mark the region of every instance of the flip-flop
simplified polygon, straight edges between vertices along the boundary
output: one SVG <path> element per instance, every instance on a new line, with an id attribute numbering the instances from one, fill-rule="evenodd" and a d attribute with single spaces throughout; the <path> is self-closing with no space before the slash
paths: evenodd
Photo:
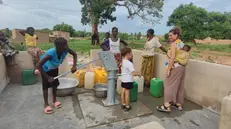
<path id="1" fill-rule="evenodd" d="M 48 106 L 44 108 L 44 113 L 47 114 L 53 114 L 54 111 L 53 110 L 50 106 Z"/>
<path id="2" fill-rule="evenodd" d="M 62 107 L 62 104 L 58 101 L 56 101 L 56 102 L 52 104 L 58 109 Z"/>

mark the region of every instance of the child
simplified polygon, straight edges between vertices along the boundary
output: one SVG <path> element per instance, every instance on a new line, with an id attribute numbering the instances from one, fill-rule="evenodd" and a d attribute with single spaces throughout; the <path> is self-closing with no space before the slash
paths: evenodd
<path id="1" fill-rule="evenodd" d="M 63 38 L 58 38 L 54 41 L 55 47 L 56 48 L 53 48 L 49 49 L 46 53 L 41 56 L 40 60 L 37 64 L 37 68 L 38 68 L 41 74 L 43 91 L 44 103 L 44 112 L 47 114 L 51 114 L 53 113 L 53 109 L 49 106 L 48 101 L 48 88 L 51 88 L 52 86 L 53 94 L 53 104 L 57 109 L 62 107 L 61 103 L 58 101 L 56 99 L 57 88 L 59 84 L 59 80 L 58 79 L 54 80 L 54 77 L 58 76 L 58 69 L 59 65 L 61 65 L 67 54 L 70 53 L 73 57 L 73 66 L 71 69 L 71 70 L 73 74 L 76 70 L 77 54 L 72 50 L 68 48 L 67 42 L 68 41 Z"/>
<path id="2" fill-rule="evenodd" d="M 189 58 L 189 52 L 191 49 L 192 48 L 188 45 L 184 45 L 183 47 L 176 51 L 176 56 L 175 63 L 179 63 L 181 65 L 185 66 L 186 65 Z M 168 50 L 167 55 L 169 59 L 170 57 L 170 50 Z M 168 62 L 166 62 L 165 65 L 168 66 Z"/>
<path id="3" fill-rule="evenodd" d="M 121 50 L 121 54 L 123 59 L 122 60 L 122 65 L 121 69 L 122 69 L 121 79 L 122 83 L 121 85 L 122 87 L 121 100 L 122 106 L 120 107 L 126 111 L 128 111 L 132 108 L 131 107 L 129 104 L 129 97 L 130 89 L 134 88 L 133 87 L 133 76 L 140 76 L 140 74 L 136 73 L 135 74 L 135 70 L 133 65 L 131 61 L 130 61 L 132 57 L 132 52 L 131 48 L 126 47 Z"/>
<path id="4" fill-rule="evenodd" d="M 14 55 L 19 53 L 9 41 L 8 38 L 7 39 L 4 33 L 0 31 L 0 46 L 1 50 L 0 51 L 3 53 L 4 57 L 14 56 Z"/>
<path id="5" fill-rule="evenodd" d="M 103 43 L 102 42 L 100 46 L 103 50 L 104 51 L 109 51 L 110 49 L 109 41 L 110 35 L 110 34 L 111 33 L 107 32 L 106 31 L 105 36 Z"/>
<path id="6" fill-rule="evenodd" d="M 25 41 L 27 48 L 28 53 L 31 55 L 33 60 L 34 66 L 36 66 L 37 62 L 38 62 L 40 57 L 44 52 L 39 48 L 38 48 L 37 44 L 38 36 L 34 34 L 34 28 L 32 27 L 28 27 L 25 32 L 25 30 L 18 31 L 24 36 L 25 36 Z M 38 74 L 39 72 L 39 70 L 37 69 L 34 70 L 35 74 Z"/>

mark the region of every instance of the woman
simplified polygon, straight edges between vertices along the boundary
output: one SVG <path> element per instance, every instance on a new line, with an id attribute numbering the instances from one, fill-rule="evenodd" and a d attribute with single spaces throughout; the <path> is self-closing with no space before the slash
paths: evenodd
<path id="1" fill-rule="evenodd" d="M 112 52 L 113 54 L 114 52 L 114 54 L 118 68 L 119 68 L 118 73 L 122 72 L 121 71 L 121 58 L 120 49 L 120 45 L 123 44 L 124 46 L 128 46 L 128 44 L 123 40 L 117 37 L 118 33 L 118 28 L 114 27 L 112 29 L 112 34 L 111 38 L 110 38 L 104 42 L 101 46 L 102 49 L 104 50 L 108 50 Z M 104 44 L 108 44 L 106 43 L 109 42 L 109 48 L 106 48 L 106 45 L 102 45 Z"/>
<path id="2" fill-rule="evenodd" d="M 179 38 L 181 31 L 180 33 L 180 28 L 175 27 L 169 31 L 170 49 L 170 56 L 168 65 L 167 69 L 167 73 L 166 78 L 164 82 L 164 104 L 160 106 L 157 107 L 157 110 L 163 112 L 169 112 L 171 111 L 171 107 L 174 107 L 181 111 L 183 110 L 182 106 L 184 102 L 184 86 L 185 70 L 185 66 L 183 66 L 179 63 L 177 61 L 176 54 L 183 45 L 184 47 L 184 45 Z"/>
<path id="3" fill-rule="evenodd" d="M 147 32 L 147 42 L 145 43 L 144 50 L 142 53 L 143 60 L 142 63 L 141 75 L 144 77 L 144 82 L 145 86 L 149 87 L 150 86 L 150 82 L 151 80 L 154 76 L 154 60 L 155 48 L 160 48 L 162 51 L 167 52 L 165 48 L 161 45 L 158 39 L 154 37 L 154 31 L 153 29 L 149 29 Z"/>

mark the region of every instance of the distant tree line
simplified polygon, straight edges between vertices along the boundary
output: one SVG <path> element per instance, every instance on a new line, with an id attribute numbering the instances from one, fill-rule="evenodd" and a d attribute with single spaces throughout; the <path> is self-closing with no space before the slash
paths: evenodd
<path id="1" fill-rule="evenodd" d="M 209 12 L 203 8 L 195 6 L 192 2 L 191 4 L 181 5 L 175 9 L 168 19 L 167 26 L 177 26 L 181 27 L 182 31 L 182 36 L 181 38 L 186 41 L 191 41 L 194 39 L 203 39 L 207 37 L 209 37 L 217 39 L 231 39 L 231 12 L 219 13 L 221 12 Z M 166 33 L 165 38 L 169 37 Z"/>

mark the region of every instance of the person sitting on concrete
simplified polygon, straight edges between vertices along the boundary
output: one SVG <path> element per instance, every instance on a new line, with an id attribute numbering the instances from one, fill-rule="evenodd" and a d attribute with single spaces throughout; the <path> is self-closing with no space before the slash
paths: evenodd
<path id="1" fill-rule="evenodd" d="M 32 56 L 33 63 L 35 67 L 37 63 L 38 62 L 40 57 L 44 52 L 39 48 L 38 49 L 37 43 L 38 37 L 39 36 L 35 35 L 35 31 L 33 27 L 29 27 L 25 30 L 18 31 L 25 37 L 25 42 L 27 49 L 28 53 Z M 34 73 L 37 74 L 39 74 L 39 70 L 35 69 Z"/>
<path id="2" fill-rule="evenodd" d="M 4 33 L 2 32 L 0 32 L 0 45 L 2 53 L 4 57 L 10 57 L 15 56 L 13 55 L 20 53 L 16 50 L 15 50 L 14 46 L 9 42 L 8 38 L 6 38 Z"/>
<path id="3" fill-rule="evenodd" d="M 61 103 L 60 102 L 56 100 L 57 87 L 59 86 L 59 81 L 58 79 L 54 79 L 54 77 L 58 76 L 59 66 L 61 65 L 65 58 L 68 53 L 72 55 L 73 57 L 73 66 L 71 69 L 72 73 L 73 73 L 77 70 L 76 66 L 77 58 L 77 54 L 72 50 L 68 47 L 67 40 L 63 38 L 57 38 L 54 43 L 55 44 L 55 48 L 52 48 L 47 51 L 46 52 L 46 53 L 41 56 L 41 60 L 37 63 L 37 67 L 39 70 L 41 74 L 42 82 L 43 93 L 44 101 L 44 112 L 47 114 L 51 114 L 53 113 L 53 109 L 49 106 L 48 99 L 48 88 L 51 88 L 52 86 L 53 94 L 53 105 L 58 109 L 62 107 Z"/>
<path id="4" fill-rule="evenodd" d="M 129 97 L 130 89 L 134 88 L 133 87 L 133 76 L 140 76 L 140 74 L 136 73 L 134 67 L 133 63 L 130 61 L 132 57 L 132 52 L 131 48 L 127 47 L 126 47 L 121 50 L 121 54 L 123 59 L 122 60 L 122 65 L 121 70 L 122 68 L 121 79 L 122 82 L 121 87 L 122 87 L 121 100 L 122 106 L 120 107 L 126 111 L 128 111 L 132 108 L 131 107 L 129 104 L 130 100 L 129 102 Z"/>

